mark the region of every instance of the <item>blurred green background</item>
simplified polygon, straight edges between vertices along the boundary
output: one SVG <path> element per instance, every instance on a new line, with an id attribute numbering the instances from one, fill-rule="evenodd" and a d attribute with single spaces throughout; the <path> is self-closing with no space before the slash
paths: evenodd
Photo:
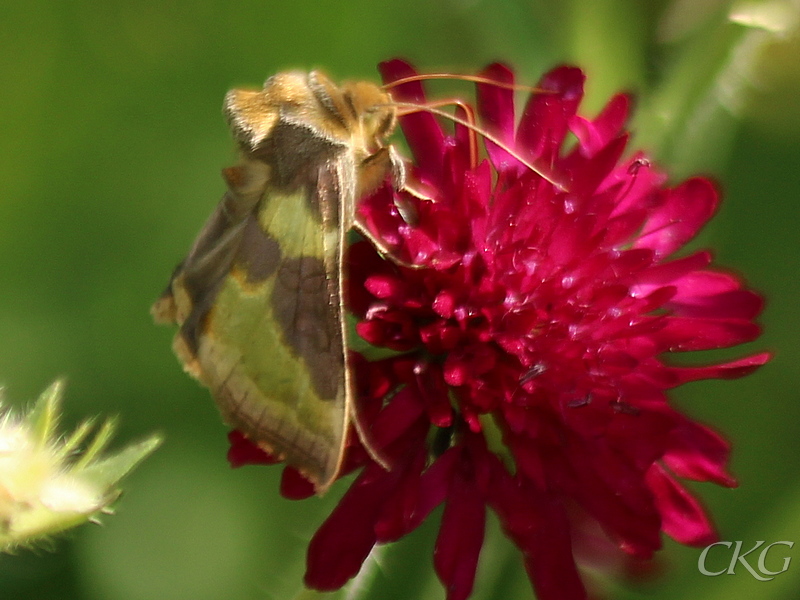
<path id="1" fill-rule="evenodd" d="M 735 442 L 733 469 L 742 483 L 736 491 L 697 485 L 725 540 L 800 542 L 800 392 L 800 310 L 800 201 L 800 41 L 793 29 L 799 3 L 793 0 L 740 4 L 717 0 L 575 0 L 563 2 L 461 0 L 247 1 L 4 0 L 0 30 L 0 379 L 14 404 L 33 399 L 56 376 L 67 375 L 66 411 L 73 422 L 88 414 L 121 414 L 120 439 L 133 439 L 159 429 L 167 443 L 130 478 L 117 515 L 55 542 L 51 550 L 0 556 L 0 597 L 4 600 L 141 600 L 286 599 L 299 593 L 306 543 L 346 486 L 340 483 L 327 498 L 292 503 L 277 495 L 279 468 L 227 468 L 225 431 L 207 391 L 183 374 L 170 350 L 172 331 L 154 326 L 147 311 L 224 189 L 218 170 L 236 160 L 220 110 L 223 95 L 232 86 L 256 86 L 278 69 L 322 67 L 335 78 L 376 78 L 375 63 L 395 55 L 410 58 L 424 71 L 470 72 L 497 58 L 511 63 L 528 83 L 556 62 L 575 62 L 589 71 L 587 109 L 594 112 L 613 91 L 626 88 L 637 95 L 634 146 L 650 148 L 676 176 L 711 172 L 726 192 L 722 209 L 697 243 L 715 247 L 719 263 L 740 271 L 770 299 L 762 320 L 766 334 L 750 348 L 775 350 L 774 362 L 741 382 L 699 382 L 676 392 L 676 403 L 700 420 L 711 423 Z M 667 542 L 658 579 L 613 587 L 615 598 L 795 599 L 800 591 L 800 558 L 771 582 L 758 582 L 740 565 L 735 574 L 704 578 L 697 570 L 698 550 Z M 444 598 L 430 565 L 436 526 L 436 518 L 381 556 L 371 598 Z M 476 585 L 475 599 L 532 597 L 517 554 L 492 523 Z"/>

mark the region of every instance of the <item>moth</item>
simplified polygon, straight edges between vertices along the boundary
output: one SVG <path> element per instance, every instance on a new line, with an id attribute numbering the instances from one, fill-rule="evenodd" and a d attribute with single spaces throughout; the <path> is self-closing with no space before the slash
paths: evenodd
<path id="1" fill-rule="evenodd" d="M 279 73 L 267 80 L 261 91 L 232 90 L 225 99 L 224 112 L 242 156 L 238 165 L 223 170 L 227 191 L 197 237 L 186 258 L 175 268 L 168 286 L 151 310 L 157 322 L 179 325 L 172 345 L 185 370 L 210 389 L 225 421 L 272 454 L 299 469 L 322 494 L 333 481 L 341 468 L 348 425 L 352 420 L 367 450 L 381 463 L 380 455 L 371 448 L 353 415 L 353 395 L 343 300 L 343 260 L 347 230 L 355 228 L 391 259 L 391 251 L 373 237 L 357 216 L 356 201 L 390 178 L 397 188 L 406 186 L 405 164 L 387 140 L 397 125 L 398 107 L 387 91 L 367 81 L 336 85 L 320 71 Z"/>
<path id="2" fill-rule="evenodd" d="M 262 90 L 231 90 L 224 101 L 224 112 L 242 156 L 238 165 L 222 170 L 228 189 L 151 311 L 156 321 L 180 326 L 172 345 L 185 370 L 210 389 L 225 421 L 272 454 L 299 469 L 323 493 L 340 470 L 353 403 L 343 306 L 343 258 L 347 231 L 354 227 L 385 251 L 356 217 L 355 201 L 391 177 L 397 186 L 403 186 L 405 175 L 403 163 L 387 140 L 396 127 L 397 113 L 387 92 L 367 81 L 336 85 L 320 71 L 279 73 L 267 80 Z"/>

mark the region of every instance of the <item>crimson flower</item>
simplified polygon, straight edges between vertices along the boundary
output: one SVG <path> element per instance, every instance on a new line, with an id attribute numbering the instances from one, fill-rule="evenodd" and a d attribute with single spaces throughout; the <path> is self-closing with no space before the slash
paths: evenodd
<path id="1" fill-rule="evenodd" d="M 392 465 L 388 472 L 370 459 L 353 435 L 345 470 L 363 469 L 309 544 L 306 584 L 316 589 L 337 589 L 356 574 L 374 545 L 394 541 L 414 530 L 440 503 L 444 508 L 433 563 L 450 600 L 469 597 L 483 540 L 487 506 L 496 513 L 506 534 L 519 548 L 538 599 L 578 600 L 587 597 L 575 560 L 590 544 L 586 531 L 629 556 L 648 560 L 661 545 L 661 531 L 684 544 L 704 546 L 717 539 L 709 519 L 678 478 L 737 485 L 726 469 L 730 446 L 717 434 L 670 407 L 667 390 L 693 380 L 744 376 L 769 360 L 767 353 L 707 366 L 677 366 L 668 360 L 671 353 L 730 347 L 757 338 L 762 299 L 731 274 L 710 268 L 710 252 L 677 253 L 714 214 L 719 192 L 709 180 L 694 177 L 675 187 L 664 187 L 666 177 L 640 153 L 624 159 L 629 98 L 616 95 L 594 120 L 577 115 L 585 77 L 578 68 L 559 67 L 544 76 L 515 124 L 514 94 L 508 86 L 477 84 L 478 124 L 503 145 L 485 142 L 489 160 L 474 165 L 470 130 L 460 125 L 447 134 L 435 116 L 421 111 L 402 117 L 401 125 L 414 158 L 413 177 L 431 191 L 432 201 L 418 199 L 387 185 L 361 203 L 360 210 L 374 232 L 416 269 L 383 259 L 366 241 L 352 245 L 349 260 L 350 308 L 358 317 L 357 332 L 371 345 L 396 351 L 391 357 L 371 362 L 357 358 L 358 410 L 376 446 Z M 235 432 L 229 457 L 234 465 L 272 460 Z M 284 471 L 282 494 L 295 499 L 313 494 L 312 486 L 288 466 Z M 421 82 L 399 83 L 391 92 L 399 102 L 425 103 Z M 380 65 L 387 83 L 416 74 L 409 65 L 397 59 Z M 495 63 L 480 74 L 488 80 L 513 84 L 512 71 Z M 401 217 L 397 205 L 413 206 L 414 224 Z M 531 169 L 532 164 L 546 167 L 547 179 Z"/>

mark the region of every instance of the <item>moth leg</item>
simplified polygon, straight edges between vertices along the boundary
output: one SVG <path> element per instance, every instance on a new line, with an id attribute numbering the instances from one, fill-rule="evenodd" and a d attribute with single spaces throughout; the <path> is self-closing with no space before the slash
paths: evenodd
<path id="1" fill-rule="evenodd" d="M 399 189 L 404 186 L 406 173 L 405 164 L 392 146 L 385 146 L 367 156 L 358 166 L 358 177 L 355 198 L 360 199 L 377 189 L 385 180 L 387 173 L 391 174 L 394 187 Z"/>
<path id="2" fill-rule="evenodd" d="M 365 222 L 357 215 L 353 225 L 357 231 L 375 247 L 381 255 L 390 260 L 399 266 L 411 269 L 420 269 L 426 265 L 410 263 L 399 256 L 394 249 L 389 246 L 379 238 L 373 235 L 367 227 Z"/>
<path id="3" fill-rule="evenodd" d="M 361 163 L 359 183 L 356 196 L 357 199 L 363 198 L 384 182 L 387 173 L 391 173 L 394 189 L 406 191 L 417 197 L 428 200 L 432 199 L 417 188 L 409 188 L 405 163 L 393 146 L 386 146 L 371 155 Z M 379 238 L 372 234 L 363 218 L 354 210 L 353 221 L 349 226 L 355 227 L 358 232 L 364 237 L 384 256 L 400 266 L 416 269 L 422 266 L 410 263 L 399 256 L 394 249 Z M 394 202 L 403 220 L 411 225 L 416 224 L 417 218 L 416 212 L 412 205 L 395 196 Z"/>

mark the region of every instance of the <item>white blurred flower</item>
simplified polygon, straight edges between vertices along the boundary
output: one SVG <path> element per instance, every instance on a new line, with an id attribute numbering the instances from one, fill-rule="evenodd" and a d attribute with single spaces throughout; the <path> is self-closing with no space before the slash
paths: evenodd
<path id="1" fill-rule="evenodd" d="M 96 518 L 100 512 L 110 512 L 110 505 L 119 495 L 117 483 L 159 445 L 161 438 L 154 436 L 110 455 L 102 454 L 113 434 L 114 422 L 109 420 L 102 424 L 91 438 L 93 421 L 85 421 L 68 436 L 60 436 L 57 430 L 63 382 L 56 382 L 41 395 L 31 410 L 22 416 L 0 406 L 0 551 L 7 551 L 19 545 L 26 545 L 53 534 Z"/>

